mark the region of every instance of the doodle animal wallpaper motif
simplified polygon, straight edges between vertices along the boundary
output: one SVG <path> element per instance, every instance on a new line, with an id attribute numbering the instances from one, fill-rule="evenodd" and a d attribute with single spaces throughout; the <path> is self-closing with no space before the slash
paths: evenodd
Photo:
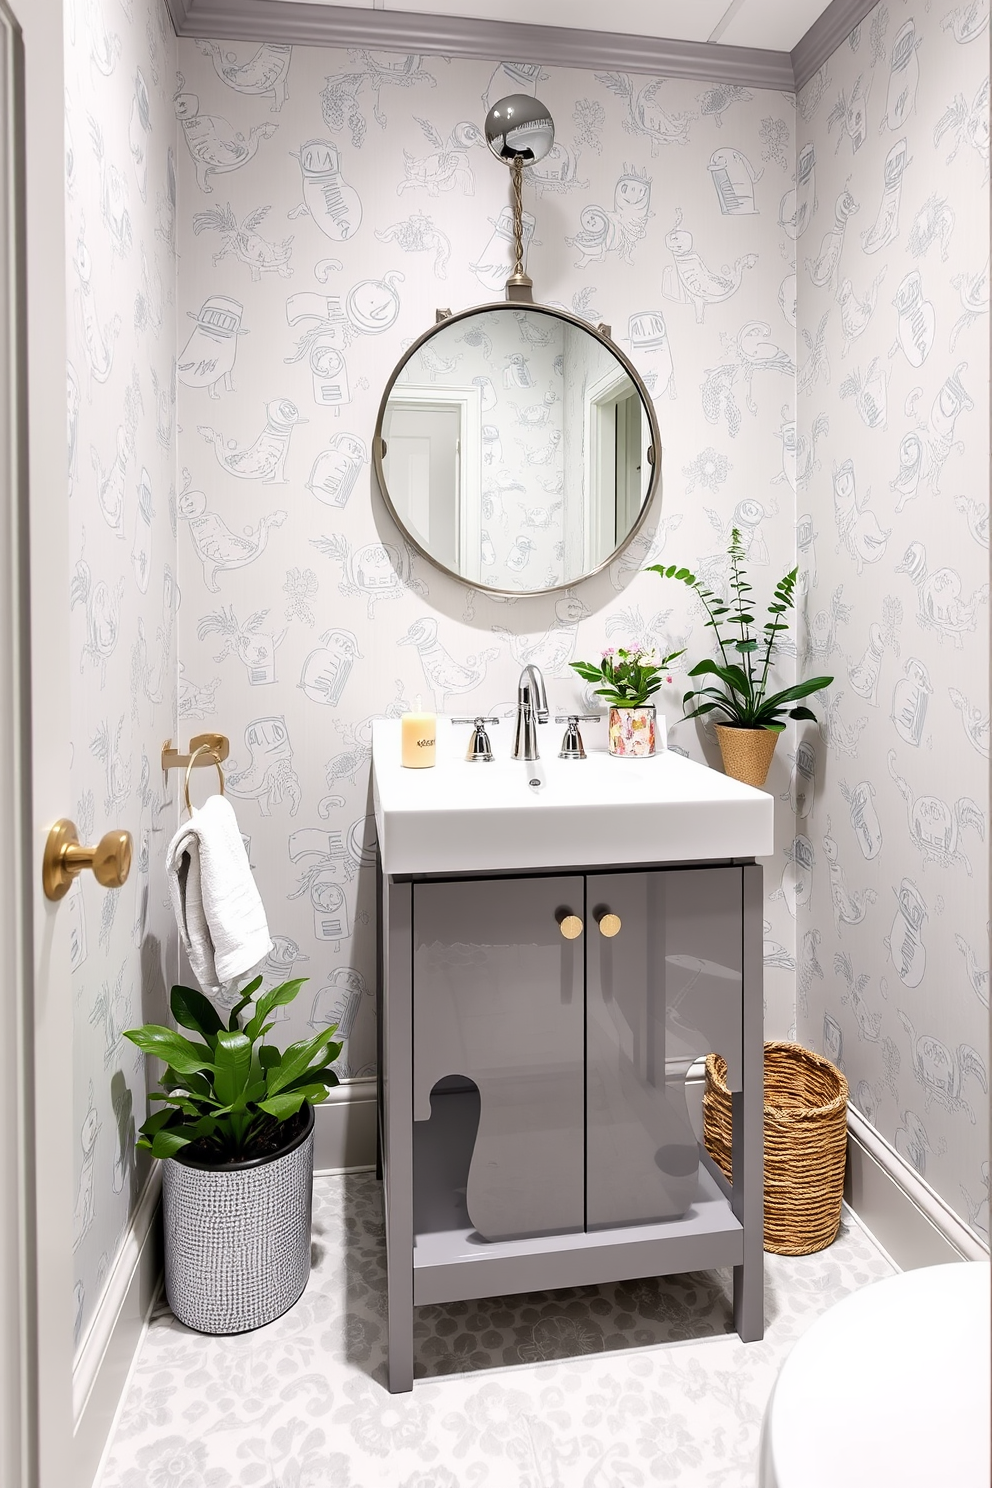
<path id="1" fill-rule="evenodd" d="M 836 674 L 821 730 L 804 727 L 811 795 L 802 826 L 810 859 L 809 888 L 796 920 L 806 968 L 797 988 L 799 1037 L 843 1065 L 858 1109 L 962 1218 L 988 1238 L 988 629 L 988 468 L 989 144 L 987 6 L 930 9 L 886 0 L 872 12 L 799 96 L 798 152 L 810 159 L 809 224 L 797 238 L 799 321 L 807 344 L 816 326 L 817 370 L 798 391 L 798 435 L 811 447 L 817 426 L 826 431 L 800 502 L 799 528 L 811 533 L 803 562 L 808 621 L 800 655 L 803 668 Z"/>
<path id="2" fill-rule="evenodd" d="M 135 841 L 130 881 L 120 890 L 104 891 L 88 873 L 76 880 L 64 908 L 70 919 L 75 1079 L 74 1324 L 78 1344 L 86 1330 L 145 1180 L 145 1165 L 136 1161 L 133 1139 L 146 1107 L 143 1059 L 122 1031 L 166 1013 L 165 989 L 176 974 L 175 935 L 163 873 L 164 848 L 176 820 L 174 783 L 164 792 L 157 751 L 175 731 L 177 660 L 175 335 L 176 211 L 175 38 L 164 5 L 154 0 L 125 7 L 78 0 L 66 6 L 66 209 L 68 336 L 68 467 L 72 570 L 67 579 L 74 667 L 70 701 L 73 814 L 82 841 L 93 842 L 109 828 L 127 828 Z"/>
<path id="3" fill-rule="evenodd" d="M 767 1035 L 798 1035 L 843 1064 L 860 1109 L 973 1226 L 988 1229 L 981 1104 L 988 994 L 985 852 L 989 710 L 986 671 L 988 492 L 985 465 L 988 114 L 981 29 L 897 0 L 879 6 L 799 95 L 531 64 L 174 39 L 156 0 L 79 0 L 67 23 L 68 296 L 76 317 L 67 384 L 75 552 L 71 596 L 80 664 L 74 761 L 80 828 L 130 825 L 142 855 L 132 886 L 113 897 L 86 885 L 67 907 L 76 927 L 78 1323 L 85 1328 L 140 1182 L 124 1140 L 146 1105 L 141 1071 L 119 1031 L 161 1008 L 174 945 L 159 867 L 177 793 L 162 784 L 155 755 L 165 736 L 214 727 L 232 739 L 227 779 L 274 934 L 264 976 L 311 979 L 279 1031 L 289 1038 L 335 1018 L 344 1037 L 343 1076 L 374 1071 L 374 837 L 369 784 L 372 718 L 398 715 L 419 694 L 443 711 L 511 714 L 521 665 L 542 666 L 556 711 L 589 702 L 568 662 L 629 641 L 690 648 L 663 697 L 671 746 L 716 764 L 711 736 L 678 720 L 686 666 L 709 647 L 702 615 L 683 588 L 640 572 L 649 562 L 681 560 L 719 586 L 731 527 L 741 529 L 759 601 L 798 559 L 805 605 L 779 673 L 835 672 L 815 727 L 782 738 L 767 785 L 779 799 L 775 856 L 765 864 Z M 537 90 L 557 121 L 556 149 L 525 179 L 525 245 L 538 300 L 611 327 L 654 397 L 663 435 L 661 500 L 631 548 L 596 578 L 549 597 L 501 598 L 451 581 L 410 550 L 374 490 L 369 458 L 378 400 L 395 362 L 443 308 L 500 300 L 512 250 L 508 175 L 484 148 L 480 122 L 498 97 Z M 500 489 L 499 442 L 522 400 L 495 375 L 489 533 L 497 558 L 531 554 L 542 517 Z"/>

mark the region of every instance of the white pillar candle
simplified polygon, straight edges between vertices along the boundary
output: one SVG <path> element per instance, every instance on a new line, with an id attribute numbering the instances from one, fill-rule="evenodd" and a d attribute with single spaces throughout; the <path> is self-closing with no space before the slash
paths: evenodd
<path id="1" fill-rule="evenodd" d="M 420 700 L 418 696 L 413 710 L 403 715 L 401 719 L 401 765 L 408 768 L 425 768 L 435 766 L 436 744 L 436 715 L 432 712 L 421 711 Z"/>

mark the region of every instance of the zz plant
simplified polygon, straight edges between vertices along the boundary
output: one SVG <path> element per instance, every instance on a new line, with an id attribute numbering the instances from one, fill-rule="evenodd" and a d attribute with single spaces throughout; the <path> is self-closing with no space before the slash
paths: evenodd
<path id="1" fill-rule="evenodd" d="M 333 1042 L 336 1024 L 281 1051 L 264 1039 L 274 1026 L 269 1014 L 294 1000 L 306 978 L 287 981 L 255 998 L 263 979 L 257 976 L 241 993 L 225 1024 L 214 1007 L 201 991 L 176 984 L 171 991 L 171 1010 L 177 1024 L 199 1037 L 193 1039 L 165 1026 L 147 1024 L 124 1034 L 144 1053 L 164 1060 L 166 1068 L 151 1099 L 164 1104 L 144 1122 L 137 1145 L 159 1158 L 170 1158 L 193 1143 L 201 1161 L 218 1164 L 271 1154 L 279 1145 L 278 1128 L 297 1114 L 304 1103 L 319 1104 L 339 1079 L 330 1066 L 341 1052 L 341 1044 Z"/>
<path id="2" fill-rule="evenodd" d="M 750 598 L 752 590 L 744 568 L 745 552 L 738 529 L 733 528 L 728 552 L 730 560 L 729 598 L 725 599 L 706 587 L 687 567 L 654 565 L 648 570 L 681 582 L 694 591 L 707 614 L 706 626 L 714 631 L 720 655 L 719 662 L 709 657 L 699 662 L 688 672 L 688 678 L 713 677 L 721 686 L 706 685 L 686 692 L 683 698 L 684 717 L 692 719 L 716 710 L 723 715 L 718 721 L 725 726 L 782 732 L 786 718 L 815 721 L 815 714 L 800 701 L 831 684 L 833 677 L 818 676 L 773 693 L 768 692 L 769 670 L 781 638 L 788 628 L 787 612 L 794 607 L 797 567 L 788 572 L 777 582 L 760 638 L 753 633 L 756 622 Z"/>

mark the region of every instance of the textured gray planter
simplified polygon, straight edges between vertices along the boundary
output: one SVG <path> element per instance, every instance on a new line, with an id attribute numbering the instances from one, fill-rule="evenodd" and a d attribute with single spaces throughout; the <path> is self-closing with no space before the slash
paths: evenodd
<path id="1" fill-rule="evenodd" d="M 231 1334 L 258 1328 L 286 1312 L 301 1296 L 310 1272 L 314 1113 L 308 1105 L 308 1123 L 288 1147 L 273 1155 L 217 1168 L 173 1158 L 163 1163 L 163 1201 L 166 1297 L 175 1316 L 188 1327 L 209 1334 Z"/>

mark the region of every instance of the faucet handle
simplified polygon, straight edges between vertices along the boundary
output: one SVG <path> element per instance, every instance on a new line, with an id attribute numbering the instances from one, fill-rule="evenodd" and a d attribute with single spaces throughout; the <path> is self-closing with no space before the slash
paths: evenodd
<path id="1" fill-rule="evenodd" d="M 500 719 L 496 717 L 477 716 L 473 718 L 467 717 L 452 718 L 452 724 L 473 725 L 473 731 L 465 757 L 468 762 L 493 762 L 494 756 L 486 725 L 498 725 Z"/>
<path id="2" fill-rule="evenodd" d="M 566 730 L 559 753 L 559 758 L 566 760 L 581 760 L 587 757 L 578 727 L 579 721 L 600 721 L 602 714 L 584 715 L 569 714 L 556 716 L 556 722 L 567 724 Z"/>

